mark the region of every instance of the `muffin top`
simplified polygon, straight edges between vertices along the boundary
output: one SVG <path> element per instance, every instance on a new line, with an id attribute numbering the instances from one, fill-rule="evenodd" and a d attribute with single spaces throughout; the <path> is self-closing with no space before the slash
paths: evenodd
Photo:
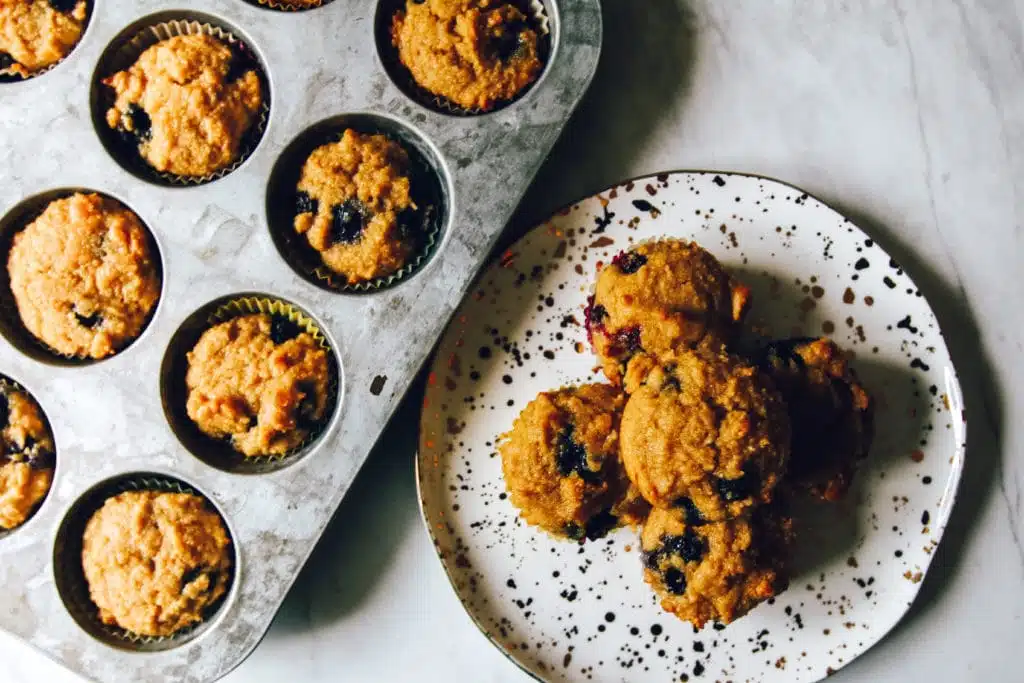
<path id="1" fill-rule="evenodd" d="M 794 486 L 824 500 L 835 501 L 844 497 L 852 483 L 857 465 L 867 456 L 873 437 L 873 402 L 847 361 L 840 347 L 827 338 L 777 340 L 765 346 L 758 356 L 758 366 L 772 379 L 787 403 L 792 429 L 792 450 L 786 481 Z"/>
<path id="2" fill-rule="evenodd" d="M 249 314 L 230 319 L 206 330 L 188 355 L 186 413 L 203 433 L 217 439 L 228 438 L 236 450 L 247 456 L 283 455 L 301 445 L 325 416 L 331 376 L 327 352 L 313 336 L 285 318 L 263 314 Z"/>
<path id="3" fill-rule="evenodd" d="M 514 423 L 511 431 L 502 437 L 499 445 L 505 481 L 512 503 L 520 510 L 525 522 L 538 526 L 555 536 L 575 539 L 599 537 L 619 523 L 612 509 L 626 497 L 629 487 L 618 457 L 618 425 L 624 397 L 618 389 L 606 384 L 589 384 L 540 394 L 526 406 Z"/>
<path id="4" fill-rule="evenodd" d="M 157 171 L 184 177 L 203 177 L 227 167 L 239 158 L 243 139 L 257 119 L 264 97 L 254 62 L 240 46 L 232 46 L 209 34 L 175 36 L 161 41 L 145 50 L 131 67 L 104 79 L 103 83 L 113 89 L 116 99 L 106 114 L 106 125 L 121 132 L 129 143 L 136 146 L 140 157 Z"/>
<path id="5" fill-rule="evenodd" d="M 392 41 L 398 52 L 399 59 L 420 87 L 458 107 L 486 111 L 515 97 L 538 78 L 543 68 L 538 48 L 538 32 L 528 4 L 525 0 L 407 0 L 405 9 L 394 14 L 392 26 Z"/>
<path id="6" fill-rule="evenodd" d="M 0 0 L 0 74 L 16 74 L 22 77 L 27 77 L 58 62 L 67 56 L 78 42 L 83 32 L 88 14 L 88 6 L 83 0 Z"/>
<path id="7" fill-rule="evenodd" d="M 87 522 L 82 541 L 82 566 L 91 599 L 98 608 L 101 621 L 139 635 L 163 637 L 202 621 L 207 611 L 227 592 L 231 579 L 232 559 L 228 534 L 220 517 L 199 495 L 150 491 L 129 491 L 110 498 Z"/>
<path id="8" fill-rule="evenodd" d="M 678 509 L 653 509 L 642 529 L 641 544 L 645 580 L 661 598 L 662 608 L 701 629 L 709 620 L 726 624 L 742 616 L 759 603 L 782 592 L 788 585 L 787 563 L 792 536 L 792 521 L 773 506 L 764 506 L 740 517 L 722 522 L 694 525 L 687 522 L 685 511 Z"/>
<path id="9" fill-rule="evenodd" d="M 48 491 L 52 481 L 55 464 L 54 443 L 48 426 L 37 403 L 22 389 L 5 381 L 0 381 L 0 443 L 2 450 L 0 469 L 0 528 L 11 529 L 25 522 Z"/>
<path id="10" fill-rule="evenodd" d="M 774 488 L 785 473 L 789 455 L 790 425 L 784 402 L 768 380 L 753 367 L 726 353 L 684 352 L 653 368 L 626 403 L 620 433 L 622 459 L 628 475 L 643 495 L 654 507 L 679 507 L 690 512 L 691 521 L 718 521 L 738 516 L 751 505 L 772 500 Z"/>
<path id="11" fill-rule="evenodd" d="M 161 283 L 157 258 L 149 234 L 136 215 L 116 201 L 96 194 L 76 194 L 51 202 L 40 215 L 14 237 L 8 260 L 10 286 L 22 321 L 28 331 L 57 353 L 72 357 L 100 359 L 115 353 L 136 338 L 144 328 L 159 298 Z"/>
<path id="12" fill-rule="evenodd" d="M 732 279 L 715 257 L 695 243 L 671 238 L 639 245 L 619 255 L 599 271 L 593 298 L 586 312 L 587 328 L 596 354 L 607 377 L 614 383 L 621 383 L 631 359 L 638 354 L 647 352 L 657 360 L 674 351 L 702 346 L 719 347 L 731 341 L 749 305 L 749 289 Z"/>
<path id="13" fill-rule="evenodd" d="M 417 208 L 410 194 L 410 157 L 401 145 L 380 134 L 364 134 L 347 128 L 338 141 L 322 145 L 313 151 L 303 165 L 298 183 L 294 229 L 306 239 L 328 269 L 345 277 L 350 285 L 391 275 L 403 267 L 414 252 L 418 235 L 409 224 L 409 218 Z"/>

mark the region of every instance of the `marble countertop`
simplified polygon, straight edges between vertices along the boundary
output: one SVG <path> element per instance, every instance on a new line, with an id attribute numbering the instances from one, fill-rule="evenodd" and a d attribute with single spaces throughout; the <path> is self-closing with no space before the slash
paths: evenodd
<path id="1" fill-rule="evenodd" d="M 712 169 L 756 172 L 801 186 L 847 214 L 903 264 L 933 304 L 963 383 L 970 423 L 967 464 L 958 503 L 921 594 L 905 619 L 881 644 L 833 677 L 837 681 L 1019 681 L 1019 653 L 1024 647 L 1024 510 L 1024 393 L 1012 390 L 1024 381 L 1024 295 L 1017 280 L 1024 262 L 1024 0 L 732 0 L 605 0 L 605 52 L 592 90 L 528 195 L 506 239 L 510 239 L 563 204 L 627 177 L 671 169 Z M 464 681 L 509 683 L 528 680 L 477 632 L 450 589 L 419 518 L 412 466 L 420 390 L 414 389 L 359 477 L 260 647 L 226 682 L 317 681 Z M 69 683 L 80 680 L 7 636 L 0 636 L 0 680 Z"/>

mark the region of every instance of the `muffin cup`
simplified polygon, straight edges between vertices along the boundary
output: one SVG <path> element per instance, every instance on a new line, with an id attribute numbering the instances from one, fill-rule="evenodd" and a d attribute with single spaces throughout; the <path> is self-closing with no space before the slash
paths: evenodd
<path id="1" fill-rule="evenodd" d="M 89 25 L 94 8 L 92 0 L 85 0 L 86 4 L 86 16 L 82 28 L 82 33 L 78 40 L 65 57 L 49 65 L 35 71 L 27 75 L 24 75 L 9 68 L 0 69 L 0 84 L 9 83 L 17 83 L 33 79 L 48 73 L 64 62 L 71 55 L 81 42 L 84 37 Z"/>
<path id="2" fill-rule="evenodd" d="M 164 277 L 162 253 L 150 227 L 134 209 L 119 198 L 95 189 L 77 187 L 67 187 L 44 192 L 25 199 L 0 219 L 0 254 L 7 263 L 14 237 L 40 216 L 52 202 L 70 197 L 75 194 L 95 194 L 115 203 L 134 214 L 144 229 L 161 289 L 161 294 L 136 337 L 130 340 L 110 354 L 101 358 L 63 353 L 51 347 L 28 330 L 23 322 L 11 289 L 9 272 L 6 267 L 0 268 L 0 333 L 21 352 L 39 361 L 62 366 L 83 366 L 105 361 L 115 357 L 126 351 L 146 333 L 162 302 Z"/>
<path id="3" fill-rule="evenodd" d="M 304 278 L 327 290 L 345 293 L 371 293 L 392 287 L 419 271 L 435 252 L 448 216 L 446 187 L 438 165 L 430 152 L 418 143 L 418 136 L 393 120 L 362 114 L 339 116 L 317 124 L 302 134 L 286 149 L 271 175 L 268 198 L 268 223 L 275 243 L 285 260 Z M 347 128 L 366 134 L 382 134 L 401 145 L 410 158 L 410 185 L 417 208 L 416 224 L 420 230 L 413 255 L 405 265 L 389 275 L 353 284 L 343 275 L 332 270 L 324 264 L 320 253 L 311 247 L 305 237 L 296 232 L 294 226 L 293 200 L 302 168 L 311 153 L 318 147 L 338 141 Z"/>
<path id="4" fill-rule="evenodd" d="M 307 0 L 300 5 L 295 5 L 282 2 L 276 2 L 273 0 L 247 0 L 251 3 L 264 8 L 285 12 L 300 12 L 318 8 L 330 3 L 333 0 Z"/>
<path id="5" fill-rule="evenodd" d="M 514 98 L 499 101 L 490 109 L 461 107 L 419 85 L 399 59 L 398 52 L 391 40 L 391 25 L 394 14 L 406 6 L 406 0 L 381 0 L 378 7 L 375 28 L 379 55 L 387 72 L 399 89 L 419 104 L 435 111 L 454 116 L 467 117 L 492 113 L 512 105 L 531 91 L 542 78 L 550 60 L 552 39 L 550 29 L 550 20 L 542 0 L 529 0 L 528 5 L 532 26 L 538 33 L 538 54 L 542 64 L 542 71 L 535 81 L 525 87 Z"/>
<path id="6" fill-rule="evenodd" d="M 58 529 L 54 544 L 53 561 L 55 583 L 60 597 L 71 616 L 90 636 L 110 646 L 140 652 L 153 652 L 173 649 L 197 637 L 215 621 L 217 613 L 231 597 L 238 568 L 238 553 L 237 546 L 224 515 L 206 496 L 183 481 L 161 474 L 140 473 L 125 475 L 106 480 L 92 487 L 70 507 Z M 110 498 L 128 491 L 153 491 L 191 494 L 201 497 L 220 517 L 231 544 L 232 563 L 228 589 L 223 597 L 208 607 L 201 621 L 167 636 L 144 636 L 101 621 L 97 607 L 92 601 L 82 565 L 82 550 L 84 530 L 89 520 Z"/>
<path id="7" fill-rule="evenodd" d="M 46 430 L 52 442 L 54 438 L 53 431 L 45 412 L 35 397 L 27 389 L 11 378 L 0 374 L 0 395 L 5 395 L 9 392 L 20 392 L 25 394 L 36 404 Z M 40 500 L 35 503 L 24 519 L 19 525 L 9 528 L 0 527 L 0 539 L 12 534 L 26 525 L 45 503 L 53 487 L 53 478 L 51 477 L 50 486 Z M 53 454 L 54 462 L 52 467 L 43 469 L 51 469 L 54 476 L 56 472 L 56 446 L 54 442 L 54 450 Z"/>
<path id="8" fill-rule="evenodd" d="M 293 463 L 308 453 L 330 425 L 339 402 L 340 371 L 336 355 L 329 341 L 316 322 L 301 309 L 285 301 L 268 296 L 250 295 L 216 301 L 204 307 L 191 316 L 173 337 L 162 367 L 161 379 L 164 408 L 177 436 L 194 455 L 213 467 L 233 473 L 256 474 L 271 472 Z M 186 412 L 188 391 L 185 381 L 188 365 L 187 356 L 203 333 L 211 327 L 235 318 L 252 314 L 263 314 L 288 320 L 313 337 L 317 344 L 327 352 L 329 376 L 324 416 L 318 421 L 299 445 L 283 454 L 248 456 L 236 451 L 229 439 L 217 439 L 202 433 Z"/>
<path id="9" fill-rule="evenodd" d="M 121 164 L 140 177 L 156 184 L 187 187 L 205 184 L 224 177 L 236 170 L 251 156 L 261 141 L 269 120 L 271 97 L 269 82 L 265 68 L 250 45 L 222 26 L 194 19 L 183 18 L 170 20 L 146 26 L 104 53 L 94 78 L 92 103 L 94 123 L 106 148 Z M 106 125 L 105 114 L 114 101 L 113 90 L 102 84 L 101 80 L 132 66 L 145 50 L 162 41 L 179 36 L 204 34 L 213 37 L 228 45 L 234 50 L 245 54 L 259 77 L 263 101 L 255 122 L 242 138 L 237 159 L 226 167 L 205 176 L 181 176 L 156 170 L 137 152 L 137 146 L 120 140 L 117 131 Z"/>

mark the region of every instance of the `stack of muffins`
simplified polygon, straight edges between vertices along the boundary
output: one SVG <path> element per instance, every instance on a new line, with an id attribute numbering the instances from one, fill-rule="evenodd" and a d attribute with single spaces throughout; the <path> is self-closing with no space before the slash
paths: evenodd
<path id="1" fill-rule="evenodd" d="M 498 444 L 510 498 L 527 522 L 565 540 L 596 539 L 619 525 L 640 526 L 643 575 L 668 611 L 700 628 L 709 621 L 729 623 L 787 587 L 792 524 L 786 503 L 791 494 L 802 493 L 827 501 L 839 500 L 849 488 L 856 465 L 866 456 L 872 436 L 872 402 L 835 344 L 827 339 L 790 339 L 763 344 L 743 355 L 735 353 L 743 321 L 751 303 L 749 290 L 728 273 L 712 255 L 694 243 L 669 239 L 639 244 L 600 269 L 586 312 L 587 333 L 609 384 L 592 384 L 542 393 L 525 408 Z"/>

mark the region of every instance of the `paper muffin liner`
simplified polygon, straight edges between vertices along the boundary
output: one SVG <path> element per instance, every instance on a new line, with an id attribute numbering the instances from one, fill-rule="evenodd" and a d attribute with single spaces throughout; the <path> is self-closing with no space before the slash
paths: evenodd
<path id="1" fill-rule="evenodd" d="M 144 178 L 157 184 L 182 187 L 202 185 L 224 177 L 236 170 L 253 154 L 262 139 L 268 124 L 271 104 L 269 82 L 264 66 L 251 46 L 226 28 L 206 22 L 187 19 L 174 19 L 147 26 L 117 46 L 113 53 L 103 55 L 101 65 L 96 71 L 103 76 L 92 85 L 101 92 L 93 108 L 98 106 L 99 110 L 94 112 L 94 117 L 108 148 L 120 162 Z M 118 132 L 105 124 L 105 113 L 114 101 L 113 90 L 99 82 L 104 78 L 131 67 L 145 50 L 162 41 L 179 36 L 206 34 L 238 50 L 243 50 L 249 57 L 260 81 L 262 102 L 255 121 L 242 138 L 238 155 L 234 162 L 219 170 L 203 176 L 182 176 L 156 170 L 147 162 L 135 148 L 115 139 Z"/>
<path id="2" fill-rule="evenodd" d="M 528 0 L 528 8 L 532 24 L 538 35 L 538 55 L 542 64 L 541 72 L 535 80 L 510 99 L 499 101 L 490 109 L 460 107 L 447 99 L 428 90 L 419 85 L 399 58 L 398 51 L 391 41 L 391 25 L 394 14 L 406 6 L 406 0 L 382 0 L 378 10 L 378 17 L 377 36 L 380 56 L 389 74 L 399 87 L 404 92 L 418 103 L 433 110 L 454 116 L 469 117 L 492 113 L 509 106 L 521 99 L 534 88 L 541 79 L 549 63 L 551 52 L 550 20 L 542 0 Z"/>
<path id="3" fill-rule="evenodd" d="M 402 267 L 389 275 L 351 284 L 345 275 L 334 271 L 324 264 L 320 253 L 311 247 L 305 237 L 295 232 L 293 213 L 281 213 L 269 221 L 271 230 L 277 233 L 275 240 L 288 263 L 311 281 L 330 291 L 346 293 L 369 293 L 386 289 L 399 283 L 419 271 L 435 252 L 446 217 L 443 182 L 425 154 L 415 146 L 386 130 L 378 129 L 371 125 L 345 125 L 339 123 L 337 127 L 332 126 L 330 131 L 316 137 L 316 141 L 293 168 L 287 169 L 295 173 L 284 173 L 284 183 L 296 183 L 302 168 L 312 151 L 323 145 L 338 142 L 346 129 L 356 130 L 361 133 L 385 135 L 388 139 L 401 145 L 410 158 L 410 183 L 414 197 L 420 205 L 417 211 L 417 227 L 422 230 L 414 246 L 414 253 Z M 278 190 L 283 193 L 296 191 L 293 186 Z"/>
<path id="4" fill-rule="evenodd" d="M 145 333 L 157 312 L 161 302 L 159 298 L 136 336 L 125 343 L 109 355 L 98 358 L 90 356 L 63 353 L 51 347 L 25 327 L 11 289 L 8 270 L 4 269 L 0 273 L 0 323 L 9 339 L 20 350 L 46 362 L 69 366 L 83 366 L 111 359 L 128 349 Z M 3 220 L 3 224 L 0 228 L 0 252 L 7 261 L 13 242 L 14 236 L 26 228 L 41 215 L 52 202 L 67 198 L 75 194 L 94 194 L 114 203 L 135 215 L 145 232 L 162 293 L 164 277 L 160 250 L 151 229 L 132 208 L 117 198 L 89 188 L 65 188 L 47 192 L 28 199 L 16 206 Z"/>
<path id="5" fill-rule="evenodd" d="M 183 481 L 165 475 L 143 473 L 123 476 L 103 482 L 91 488 L 71 506 L 58 530 L 53 551 L 53 564 L 57 589 L 65 606 L 75 621 L 91 636 L 114 647 L 144 652 L 162 651 L 177 647 L 193 639 L 208 628 L 216 614 L 229 598 L 237 569 L 237 548 L 227 523 L 219 509 L 203 494 Z M 82 565 L 82 544 L 85 527 L 91 518 L 111 497 L 130 491 L 153 491 L 190 494 L 200 497 L 220 518 L 231 545 L 232 564 L 227 588 L 223 596 L 207 608 L 201 621 L 166 636 L 145 636 L 101 621 L 97 607 L 92 601 Z"/>
<path id="6" fill-rule="evenodd" d="M 295 4 L 272 0 L 247 0 L 251 3 L 266 8 L 278 11 L 287 12 L 300 12 L 318 8 L 330 3 L 333 0 L 305 0 L 301 3 Z"/>
<path id="7" fill-rule="evenodd" d="M 191 445 L 186 444 L 194 454 L 213 466 L 236 473 L 262 473 L 273 471 L 302 457 L 327 429 L 337 406 L 339 395 L 339 369 L 333 348 L 318 324 L 307 314 L 297 307 L 283 300 L 267 296 L 253 295 L 229 299 L 216 304 L 189 338 L 172 350 L 177 360 L 173 374 L 182 384 L 180 394 L 169 398 L 170 408 L 175 421 L 192 433 Z M 186 407 L 188 391 L 184 384 L 184 377 L 187 370 L 186 354 L 192 350 L 203 332 L 214 326 L 235 318 L 253 314 L 260 314 L 286 319 L 311 336 L 327 355 L 329 375 L 324 415 L 315 423 L 301 443 L 285 453 L 248 456 L 236 450 L 228 439 L 219 439 L 203 434 L 187 414 Z"/>
<path id="8" fill-rule="evenodd" d="M 64 62 L 75 50 L 81 42 L 85 35 L 92 17 L 94 7 L 93 0 L 85 0 L 86 8 L 86 16 L 82 26 L 82 31 L 77 42 L 72 46 L 67 55 L 55 62 L 42 68 L 25 75 L 10 68 L 0 69 L 0 84 L 7 83 L 17 83 L 33 79 L 48 73 Z"/>

